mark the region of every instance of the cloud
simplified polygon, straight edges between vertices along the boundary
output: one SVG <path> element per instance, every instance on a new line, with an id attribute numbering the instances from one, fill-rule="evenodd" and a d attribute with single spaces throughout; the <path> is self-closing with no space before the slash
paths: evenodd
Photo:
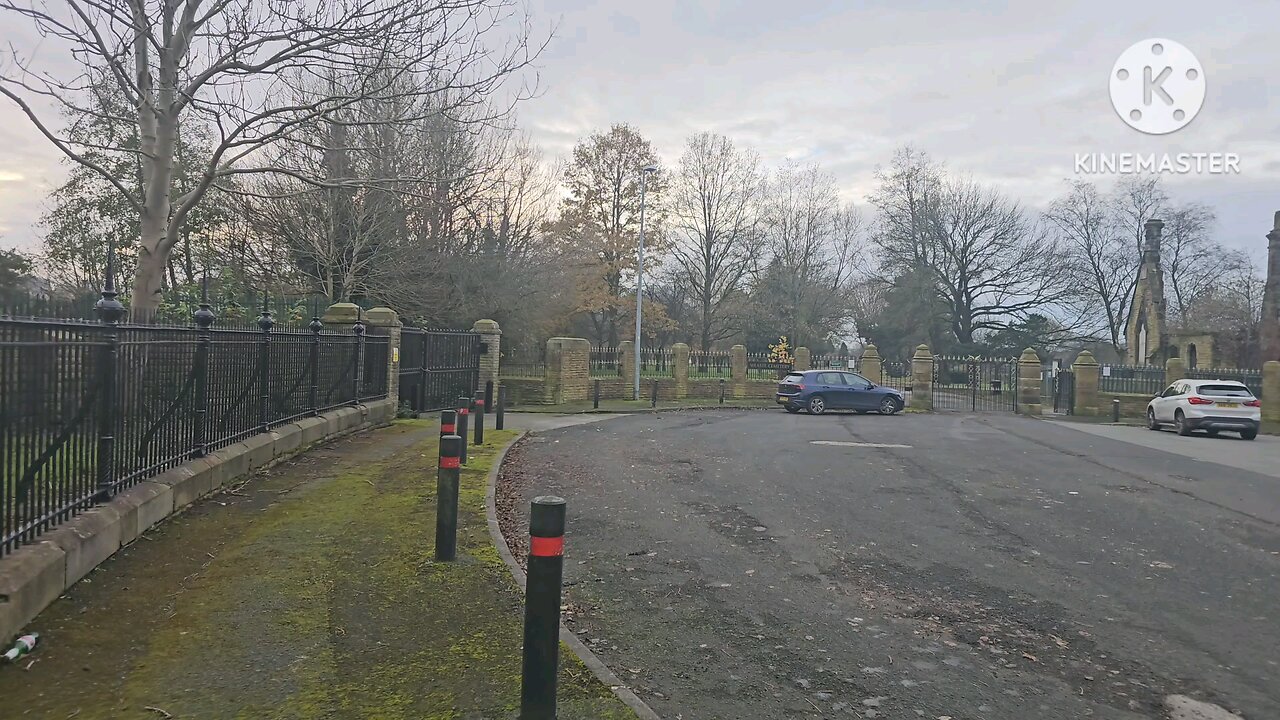
<path id="1" fill-rule="evenodd" d="M 997 185 L 1031 207 L 1043 207 L 1072 175 L 1075 152 L 1239 152 L 1243 175 L 1169 179 L 1169 191 L 1179 199 L 1209 202 L 1218 208 L 1220 238 L 1243 247 L 1255 247 L 1280 203 L 1280 118 L 1271 70 L 1280 66 L 1280 48 L 1264 30 L 1280 24 L 1280 5 L 1271 0 L 1241 0 L 1231 13 L 1207 12 L 1198 0 L 1170 0 L 1161 4 L 1158 29 L 1145 5 L 1099 0 L 1064 3 L 954 3 L 941 0 L 777 3 L 773 0 L 741 0 L 723 3 L 660 0 L 623 6 L 591 0 L 530 0 L 536 27 L 557 23 L 557 35 L 538 64 L 543 92 L 520 108 L 520 121 L 551 158 L 567 156 L 577 139 L 621 121 L 638 127 L 670 164 L 677 159 L 688 134 L 711 129 L 757 149 L 767 165 L 776 166 L 789 156 L 818 162 L 835 175 L 848 200 L 861 201 L 874 184 L 873 173 L 903 143 L 915 144 L 952 168 Z M 1118 54 L 1130 45 L 1153 34 L 1175 38 L 1196 52 L 1205 68 L 1209 92 L 1204 110 L 1189 126 L 1169 137 L 1142 136 L 1117 118 L 1107 95 L 1107 77 Z M 64 175 L 56 154 L 10 107 L 0 106 L 0 166 L 29 180 L 0 184 L 0 221 L 13 228 L 6 240 L 26 234 L 49 182 Z"/>

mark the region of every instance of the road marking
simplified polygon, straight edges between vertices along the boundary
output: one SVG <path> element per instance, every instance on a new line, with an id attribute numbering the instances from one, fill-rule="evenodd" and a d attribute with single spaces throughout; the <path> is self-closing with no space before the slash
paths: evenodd
<path id="1" fill-rule="evenodd" d="M 831 441 L 820 440 L 816 441 L 810 441 L 811 444 L 820 445 L 855 447 L 884 448 L 910 448 L 913 446 L 902 444 L 862 442 L 840 441 Z"/>

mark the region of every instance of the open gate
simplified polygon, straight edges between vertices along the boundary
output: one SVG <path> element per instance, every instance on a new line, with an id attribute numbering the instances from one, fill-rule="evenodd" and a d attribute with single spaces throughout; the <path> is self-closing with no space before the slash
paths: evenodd
<path id="1" fill-rule="evenodd" d="M 933 407 L 937 410 L 953 410 L 979 412 L 1016 412 L 1017 394 L 1018 363 L 1016 358 L 973 358 L 938 356 L 934 358 L 933 397 Z"/>
<path id="2" fill-rule="evenodd" d="M 432 330 L 406 327 L 402 329 L 399 396 L 400 405 L 406 404 L 417 414 L 456 407 L 456 400 L 462 395 L 470 396 L 478 390 L 480 357 L 483 352 L 481 334 L 466 331 Z"/>

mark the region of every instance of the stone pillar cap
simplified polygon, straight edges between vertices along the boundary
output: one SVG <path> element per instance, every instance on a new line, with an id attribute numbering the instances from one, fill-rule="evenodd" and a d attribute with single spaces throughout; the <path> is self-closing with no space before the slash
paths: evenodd
<path id="1" fill-rule="evenodd" d="M 500 330 L 499 324 L 495 321 L 491 319 L 478 319 L 473 325 L 473 330 L 482 331 L 495 331 Z"/>
<path id="2" fill-rule="evenodd" d="M 878 349 L 876 345 L 872 344 L 868 344 L 863 350 L 862 357 L 878 357 Z"/>
<path id="3" fill-rule="evenodd" d="M 1019 358 L 1019 362 L 1024 363 L 1039 363 L 1040 361 L 1039 356 L 1033 348 L 1028 347 L 1023 350 Z"/>
<path id="4" fill-rule="evenodd" d="M 1074 365 L 1078 364 L 1085 365 L 1091 364 L 1095 365 L 1098 364 L 1096 359 L 1092 352 L 1086 349 L 1080 352 L 1072 363 Z"/>
<path id="5" fill-rule="evenodd" d="M 927 344 L 922 343 L 916 347 L 913 357 L 916 358 L 931 358 L 932 354 Z"/>
<path id="6" fill-rule="evenodd" d="M 341 323 L 354 323 L 360 318 L 361 310 L 359 306 L 353 303 L 347 302 L 341 302 L 330 305 L 325 311 L 322 319 L 326 323 L 334 324 Z"/>
<path id="7" fill-rule="evenodd" d="M 367 324 L 376 326 L 389 327 L 400 326 L 401 324 L 397 312 L 387 307 L 375 307 L 364 312 L 364 318 Z"/>

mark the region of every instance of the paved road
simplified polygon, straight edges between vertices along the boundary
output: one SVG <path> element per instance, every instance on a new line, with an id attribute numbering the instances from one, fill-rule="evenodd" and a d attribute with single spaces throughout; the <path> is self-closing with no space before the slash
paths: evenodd
<path id="1" fill-rule="evenodd" d="M 779 412 L 702 411 L 635 416 L 539 433 L 513 456 L 512 481 L 525 498 L 551 490 L 570 498 L 570 530 L 566 576 L 571 626 L 665 718 L 1056 718 L 1157 718 L 1165 695 L 1182 693 L 1240 711 L 1249 719 L 1280 718 L 1280 484 L 1272 477 L 1077 430 L 1074 426 L 1006 415 L 794 416 Z"/>
<path id="2" fill-rule="evenodd" d="M 1197 462 L 1209 462 L 1280 478 L 1280 437 L 1265 435 L 1260 435 L 1252 441 L 1244 441 L 1234 434 L 1224 434 L 1218 439 L 1199 433 L 1184 438 L 1169 430 L 1155 432 L 1142 428 L 1129 426 L 1084 424 L 1072 422 L 1069 427 L 1087 433 L 1163 451 L 1189 458 Z"/>

